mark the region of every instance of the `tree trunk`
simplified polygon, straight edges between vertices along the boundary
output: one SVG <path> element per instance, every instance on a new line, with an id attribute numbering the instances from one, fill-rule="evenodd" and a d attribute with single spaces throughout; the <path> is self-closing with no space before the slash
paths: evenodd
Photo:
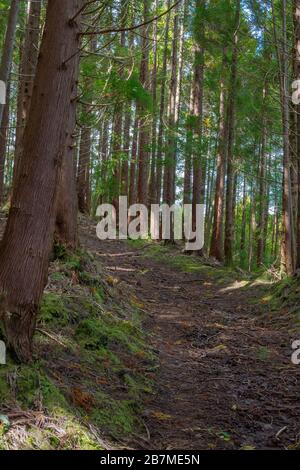
<path id="1" fill-rule="evenodd" d="M 76 86 L 71 97 L 71 101 L 69 113 L 69 121 L 67 131 L 67 138 L 63 148 L 63 157 L 60 177 L 57 190 L 57 208 L 56 217 L 55 240 L 58 243 L 63 245 L 71 250 L 75 250 L 78 246 L 78 227 L 77 223 L 78 207 L 78 203 L 76 183 L 76 167 L 74 163 L 75 157 L 75 140 L 74 135 L 76 124 L 77 94 L 77 86 Z M 76 73 L 78 76 L 79 70 Z"/>
<path id="2" fill-rule="evenodd" d="M 164 42 L 163 56 L 163 60 L 161 74 L 162 78 L 161 79 L 160 104 L 159 117 L 159 124 L 157 144 L 157 150 L 156 163 L 157 167 L 156 176 L 156 203 L 160 204 L 161 200 L 162 186 L 162 180 L 163 160 L 162 156 L 164 152 L 163 146 L 164 132 L 164 118 L 165 114 L 166 94 L 166 82 L 167 70 L 168 48 L 168 42 L 170 23 L 170 11 L 167 16 L 166 22 Z M 168 0 L 167 8 L 170 8 L 171 2 Z"/>
<path id="3" fill-rule="evenodd" d="M 138 109 L 136 105 L 134 125 L 133 130 L 132 147 L 131 152 L 130 171 L 129 194 L 129 204 L 130 206 L 136 203 L 137 192 L 136 177 L 136 170 L 137 166 L 136 162 L 138 150 L 138 133 L 139 131 L 138 126 L 139 122 L 138 113 Z"/>
<path id="4" fill-rule="evenodd" d="M 78 168 L 77 183 L 78 205 L 79 211 L 84 214 L 89 214 L 90 210 L 90 163 L 91 141 L 91 129 L 88 127 L 84 127 L 81 131 L 80 143 Z"/>
<path id="5" fill-rule="evenodd" d="M 33 88 L 34 79 L 35 75 L 39 49 L 40 29 L 41 0 L 30 1 L 24 44 L 22 49 L 21 58 L 20 75 L 21 73 L 18 99 L 17 120 L 15 152 L 15 172 L 17 171 L 19 155 L 22 155 L 22 139 L 29 111 Z"/>
<path id="6" fill-rule="evenodd" d="M 233 200 L 234 196 L 234 172 L 235 172 L 233 160 L 234 142 L 235 118 L 235 103 L 236 97 L 237 75 L 238 49 L 238 32 L 240 20 L 240 0 L 237 0 L 236 6 L 235 30 L 234 34 L 230 85 L 227 116 L 228 122 L 228 142 L 227 165 L 227 186 L 226 190 L 225 231 L 224 252 L 226 265 L 231 265 L 233 261 L 233 240 L 234 202 Z"/>
<path id="7" fill-rule="evenodd" d="M 148 147 L 149 141 L 149 130 L 147 124 L 147 120 L 145 116 L 145 109 L 141 109 L 139 105 L 139 110 L 140 114 L 139 119 L 139 137 L 138 160 L 138 172 L 137 195 L 138 202 L 141 204 L 147 205 L 148 201 L 148 181 L 149 151 Z M 142 55 L 140 69 L 140 81 L 144 88 L 148 89 L 149 73 L 149 49 L 148 32 L 149 26 L 145 25 L 142 29 Z M 149 0 L 144 0 L 144 21 L 149 20 Z"/>
<path id="8" fill-rule="evenodd" d="M 187 118 L 186 124 L 187 128 L 186 134 L 185 157 L 184 176 L 183 199 L 183 204 L 191 204 L 192 200 L 192 169 L 191 167 L 192 161 L 191 157 L 192 153 L 192 148 L 193 132 L 191 122 L 193 111 L 193 100 L 194 96 L 193 91 L 193 86 L 191 86 L 190 94 L 189 111 Z"/>
<path id="9" fill-rule="evenodd" d="M 203 115 L 204 71 L 204 49 L 203 45 L 205 37 L 204 28 L 202 18 L 202 12 L 205 7 L 205 0 L 197 0 L 196 5 L 197 9 L 196 24 L 195 64 L 194 69 L 195 73 L 194 78 L 194 95 L 193 102 L 194 108 L 193 115 L 195 120 L 194 139 L 197 145 L 197 152 L 195 149 L 195 145 L 193 145 L 192 168 L 193 168 L 192 207 L 192 220 L 193 230 L 196 231 L 196 208 L 198 204 L 204 203 L 203 199 L 204 185 L 203 159 L 202 150 Z"/>
<path id="10" fill-rule="evenodd" d="M 265 244 L 266 215 L 266 149 L 266 140 L 267 136 L 266 119 L 265 113 L 263 116 L 262 131 L 262 140 L 260 153 L 259 176 L 259 214 L 257 228 L 257 266 L 261 266 L 264 260 Z M 266 99 L 266 89 L 262 92 L 264 93 L 263 106 L 264 106 Z"/>
<path id="11" fill-rule="evenodd" d="M 152 117 L 152 138 L 151 161 L 150 179 L 149 188 L 149 205 L 156 203 L 156 176 L 157 164 L 156 160 L 157 154 L 156 155 L 157 147 L 157 65 L 158 61 L 157 32 L 157 20 L 153 25 L 153 30 L 152 34 L 153 38 L 153 57 L 152 80 L 152 104 L 153 108 Z M 158 0 L 155 0 L 155 11 L 157 11 L 158 4 Z"/>
<path id="12" fill-rule="evenodd" d="M 297 225 L 297 256 L 296 265 L 297 269 L 300 269 L 300 104 L 295 106 L 296 116 L 296 149 L 298 168 L 298 202 Z M 294 21 L 295 27 L 295 58 L 294 71 L 296 79 L 300 80 L 300 0 L 294 0 L 294 5 L 295 17 Z"/>
<path id="13" fill-rule="evenodd" d="M 76 21 L 69 22 L 82 6 L 82 0 L 48 0 L 45 30 L 42 41 L 28 120 L 24 134 L 22 163 L 19 175 L 14 184 L 12 202 L 4 237 L 0 249 L 0 290 L 2 294 L 1 314 L 8 345 L 22 362 L 31 360 L 32 348 L 32 340 L 35 329 L 38 307 L 47 281 L 49 258 L 52 246 L 55 224 L 57 186 L 67 132 L 66 124 L 69 117 L 71 97 L 76 86 L 79 55 L 79 29 Z"/>
<path id="14" fill-rule="evenodd" d="M 130 107 L 126 112 L 124 120 L 123 141 L 123 147 L 124 159 L 122 163 L 121 182 L 121 195 L 128 196 L 129 184 L 129 166 L 130 148 L 131 134 L 130 136 L 131 128 L 131 104 Z"/>
<path id="15" fill-rule="evenodd" d="M 225 50 L 224 48 L 223 57 L 223 63 L 220 87 L 220 97 L 219 120 L 219 142 L 217 158 L 217 171 L 215 191 L 214 214 L 213 230 L 212 234 L 210 252 L 210 256 L 216 258 L 219 262 L 223 261 L 224 256 L 223 247 L 223 229 L 224 207 L 225 172 L 226 170 L 226 137 L 225 114 L 225 87 L 223 71 L 225 64 Z"/>
<path id="16" fill-rule="evenodd" d="M 92 140 L 91 117 L 93 112 L 91 106 L 85 102 L 82 106 L 82 110 L 85 121 L 81 130 L 78 167 L 77 182 L 78 206 L 79 211 L 84 214 L 90 214 L 91 208 L 91 160 Z M 85 77 L 84 86 L 88 99 L 92 88 L 92 82 L 90 77 Z M 93 37 L 90 43 L 90 53 L 95 53 L 97 46 L 97 41 L 95 37 Z"/>
<path id="17" fill-rule="evenodd" d="M 282 36 L 279 40 L 276 26 L 275 17 L 275 10 L 274 1 L 271 0 L 273 32 L 279 71 L 280 92 L 282 119 L 283 137 L 283 169 L 282 192 L 282 208 L 283 218 L 281 249 L 281 270 L 290 275 L 294 274 L 293 244 L 293 229 L 291 201 L 292 197 L 291 191 L 290 146 L 290 125 L 289 120 L 290 116 L 289 108 L 290 104 L 289 99 L 289 53 L 287 41 L 287 4 L 286 0 L 282 0 L 281 4 L 282 8 Z"/>
<path id="18" fill-rule="evenodd" d="M 7 149 L 8 133 L 9 122 L 10 102 L 10 83 L 7 87 L 6 98 L 6 104 L 4 108 L 4 111 L 2 119 L 2 125 L 0 128 L 0 208 L 4 201 L 4 185 L 5 167 L 6 153 Z"/>
<path id="19" fill-rule="evenodd" d="M 247 204 L 246 206 L 247 201 L 246 180 L 246 179 L 244 175 L 243 190 L 242 211 L 241 229 L 240 250 L 240 265 L 243 269 L 245 267 L 246 257 L 246 218 Z"/>
<path id="20" fill-rule="evenodd" d="M 175 200 L 174 187 L 174 174 L 176 166 L 176 122 L 177 86 L 178 48 L 178 34 L 179 30 L 178 26 L 179 22 L 178 19 L 179 11 L 177 6 L 175 11 L 173 32 L 172 49 L 171 74 L 169 96 L 168 141 L 164 164 L 164 194 L 163 198 L 164 202 L 170 206 L 172 206 Z"/>

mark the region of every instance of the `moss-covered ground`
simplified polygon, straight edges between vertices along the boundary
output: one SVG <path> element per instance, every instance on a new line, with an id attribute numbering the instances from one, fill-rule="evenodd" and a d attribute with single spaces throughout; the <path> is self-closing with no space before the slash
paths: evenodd
<path id="1" fill-rule="evenodd" d="M 109 446 L 120 446 L 135 434 L 142 436 L 146 432 L 141 418 L 142 404 L 153 392 L 153 372 L 156 366 L 156 358 L 150 347 L 150 341 L 141 328 L 142 314 L 135 295 L 126 289 L 126 295 L 110 276 L 103 272 L 101 265 L 87 252 L 68 253 L 62 246 L 56 246 L 42 303 L 34 343 L 34 362 L 28 365 L 18 365 L 8 356 L 7 365 L 0 368 L 0 449 L 100 449 Z"/>

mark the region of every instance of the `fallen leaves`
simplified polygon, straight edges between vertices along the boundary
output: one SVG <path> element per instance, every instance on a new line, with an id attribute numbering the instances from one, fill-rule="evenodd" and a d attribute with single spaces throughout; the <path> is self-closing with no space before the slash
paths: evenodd
<path id="1" fill-rule="evenodd" d="M 160 421 L 166 421 L 172 419 L 172 416 L 168 414 L 164 413 L 160 411 L 152 411 L 151 416 Z"/>

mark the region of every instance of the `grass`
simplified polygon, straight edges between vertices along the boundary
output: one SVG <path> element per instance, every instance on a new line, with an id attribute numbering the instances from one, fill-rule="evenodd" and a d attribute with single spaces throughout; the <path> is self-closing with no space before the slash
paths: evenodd
<path id="1" fill-rule="evenodd" d="M 198 274 L 213 278 L 216 282 L 221 283 L 228 281 L 240 280 L 244 278 L 244 274 L 237 271 L 231 268 L 218 265 L 214 266 L 207 263 L 200 257 L 196 255 L 183 253 L 179 251 L 179 246 L 170 244 L 166 245 L 148 240 L 128 240 L 128 243 L 131 248 L 136 249 L 144 250 L 144 255 L 152 258 L 156 260 L 167 264 L 183 272 Z M 248 277 L 246 281 L 250 281 Z"/>

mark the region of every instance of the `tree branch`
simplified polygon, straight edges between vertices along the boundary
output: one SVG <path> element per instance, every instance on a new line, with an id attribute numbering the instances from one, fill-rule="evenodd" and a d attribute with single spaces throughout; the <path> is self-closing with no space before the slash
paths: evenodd
<path id="1" fill-rule="evenodd" d="M 116 28 L 109 28 L 97 31 L 89 31 L 81 33 L 79 34 L 85 36 L 105 34 L 110 33 L 116 33 L 130 31 L 140 28 L 149 24 L 156 21 L 167 14 L 179 4 L 182 0 L 178 0 L 178 1 L 165 11 L 159 15 L 151 19 L 137 25 L 134 25 L 129 27 L 114 29 Z"/>

